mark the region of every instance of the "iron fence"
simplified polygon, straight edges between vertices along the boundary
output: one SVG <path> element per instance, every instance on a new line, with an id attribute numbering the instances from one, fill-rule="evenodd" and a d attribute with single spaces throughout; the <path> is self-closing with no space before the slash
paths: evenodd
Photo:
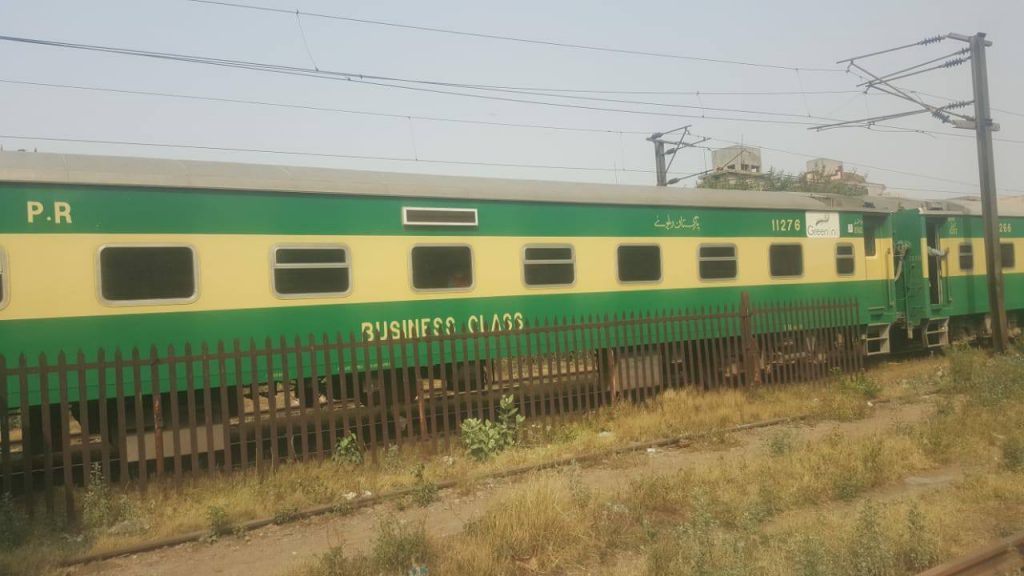
<path id="1" fill-rule="evenodd" d="M 434 449 L 451 447 L 465 418 L 495 418 L 499 399 L 510 394 L 525 417 L 547 423 L 621 401 L 642 403 L 667 389 L 691 387 L 701 389 L 794 383 L 862 369 L 863 353 L 857 301 L 824 300 L 752 306 L 745 293 L 736 305 L 598 317 L 545 319 L 517 328 L 483 332 L 458 331 L 413 337 L 390 334 L 342 334 L 241 341 L 128 351 L 99 349 L 91 359 L 80 350 L 73 356 L 0 358 L 0 472 L 3 492 L 19 494 L 31 514 L 41 494 L 49 513 L 58 506 L 74 521 L 74 492 L 60 487 L 85 484 L 96 465 L 106 481 L 145 489 L 152 479 L 277 466 L 285 462 L 329 458 L 341 438 L 353 438 L 375 462 L 381 448 L 412 443 Z"/>

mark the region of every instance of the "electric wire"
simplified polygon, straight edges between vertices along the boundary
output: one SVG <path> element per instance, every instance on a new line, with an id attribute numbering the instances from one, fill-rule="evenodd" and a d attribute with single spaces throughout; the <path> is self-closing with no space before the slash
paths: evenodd
<path id="1" fill-rule="evenodd" d="M 0 41 L 4 41 L 61 48 L 192 63 L 281 74 L 325 79 L 429 93 L 552 107 L 640 115 L 787 125 L 814 126 L 813 122 L 794 120 L 731 117 L 702 114 L 685 114 L 628 108 L 608 107 L 559 102 L 553 102 L 487 94 L 479 94 L 439 88 L 434 86 L 470 86 L 447 82 L 408 79 L 348 72 L 340 72 L 274 64 L 152 51 L 8 36 L 0 36 Z M 761 111 L 734 109 L 736 113 L 761 114 Z M 708 107 L 690 106 L 700 110 Z M 426 85 L 408 85 L 408 83 Z M 777 115 L 782 113 L 767 112 Z M 472 88 L 480 90 L 487 88 Z"/>
<path id="2" fill-rule="evenodd" d="M 115 145 L 214 151 L 253 153 L 294 156 L 403 162 L 433 164 L 443 164 L 473 166 L 559 170 L 597 172 L 620 172 L 653 173 L 653 170 L 575 166 L 519 163 L 428 159 L 414 157 L 363 155 L 322 152 L 279 150 L 273 149 L 172 143 L 144 141 L 86 138 L 54 137 L 14 134 L 0 134 L 0 138 L 6 138 L 14 140 Z"/>
<path id="3" fill-rule="evenodd" d="M 331 107 L 223 97 L 207 96 L 155 91 L 134 90 L 82 85 L 25 81 L 0 78 L 0 83 L 17 85 L 79 90 L 84 91 L 120 94 L 233 104 L 251 105 L 258 106 L 381 117 L 405 120 L 410 119 L 425 121 L 516 128 L 595 133 L 649 135 L 650 131 L 622 130 L 555 125 L 492 121 L 381 112 Z"/>
<path id="4" fill-rule="evenodd" d="M 691 61 L 708 63 L 793 71 L 798 70 L 808 72 L 843 73 L 842 68 L 802 67 L 760 63 L 740 60 L 724 59 L 658 52 L 599 46 L 535 39 L 409 24 L 321 13 L 310 12 L 215 0 L 186 0 L 194 3 L 212 5 L 230 8 L 284 14 L 300 14 L 304 16 L 363 24 L 469 37 L 580 50 Z"/>

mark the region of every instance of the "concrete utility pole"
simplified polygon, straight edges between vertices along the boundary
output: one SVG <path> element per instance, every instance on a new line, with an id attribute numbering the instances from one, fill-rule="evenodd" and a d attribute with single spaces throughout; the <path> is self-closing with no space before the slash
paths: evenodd
<path id="1" fill-rule="evenodd" d="M 970 44 L 975 114 L 974 128 L 976 133 L 984 230 L 985 252 L 993 345 L 997 352 L 1005 352 L 1009 345 L 1006 310 L 1004 304 L 1004 286 L 999 229 L 998 207 L 995 176 L 992 136 L 994 125 L 990 115 L 989 97 L 985 48 L 992 43 L 985 39 L 985 33 L 978 33 L 968 38 Z M 961 39 L 958 35 L 950 35 L 954 38 Z"/>

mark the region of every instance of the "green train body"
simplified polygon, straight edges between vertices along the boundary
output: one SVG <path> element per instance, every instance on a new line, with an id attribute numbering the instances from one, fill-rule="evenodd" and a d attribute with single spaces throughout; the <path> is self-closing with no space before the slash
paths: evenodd
<path id="1" fill-rule="evenodd" d="M 10 369 L 24 355 L 32 366 L 41 353 L 54 363 L 59 352 L 94 360 L 98 350 L 164 354 L 171 345 L 181 354 L 185 343 L 262 343 L 268 338 L 348 335 L 369 340 L 466 330 L 480 332 L 515 328 L 542 320 L 734 306 L 744 291 L 757 303 L 856 298 L 860 304 L 859 321 L 868 333 L 867 353 L 891 351 L 897 331 L 904 346 L 944 345 L 951 326 L 956 335 L 983 335 L 988 308 L 978 214 L 962 204 L 744 191 L 662 189 L 650 187 L 495 180 L 250 165 L 0 152 L 0 352 Z M 1018 262 L 1006 270 L 1006 302 L 1015 326 L 1024 305 L 1024 275 Z M 166 285 L 146 285 L 154 263 L 140 259 L 151 253 L 180 268 Z M 1024 217 L 1005 216 L 1003 240 L 1021 251 Z M 957 267 L 962 244 L 970 244 L 975 261 L 969 270 Z M 22 403 L 18 383 L 12 377 L 6 386 L 9 407 Z M 929 243 L 948 253 L 939 271 L 926 254 Z M 314 293 L 295 293 L 292 284 L 318 286 Z M 39 405 L 38 382 L 29 391 L 28 404 Z M 172 297 L 132 299 L 134 290 Z M 466 270 L 442 257 L 461 258 L 469 251 Z M 352 367 L 322 365 L 318 370 L 338 373 Z M 538 285 L 532 278 L 547 275 L 559 282 Z M 191 254 L 191 280 L 181 259 Z M 456 270 L 446 285 L 440 272 Z"/>

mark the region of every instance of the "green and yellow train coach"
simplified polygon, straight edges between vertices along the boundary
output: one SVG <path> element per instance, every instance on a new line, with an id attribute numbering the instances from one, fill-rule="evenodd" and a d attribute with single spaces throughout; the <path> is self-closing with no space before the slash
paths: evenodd
<path id="1" fill-rule="evenodd" d="M 88 359 L 99 349 L 120 350 L 287 335 L 354 333 L 370 340 L 467 330 L 477 332 L 516 328 L 535 318 L 611 314 L 734 304 L 745 291 L 756 301 L 786 302 L 820 298 L 857 298 L 869 353 L 887 353 L 897 332 L 906 342 L 924 345 L 945 341 L 949 318 L 960 314 L 979 327 L 987 310 L 982 257 L 965 267 L 965 252 L 982 255 L 978 218 L 960 203 L 913 203 L 885 198 L 484 179 L 155 159 L 0 152 L 0 353 L 8 360 L 82 350 Z M 1011 254 L 1020 249 L 1024 218 L 1007 217 L 1007 302 L 1016 312 L 1024 307 L 1021 273 Z M 9 406 L 18 406 L 18 389 L 8 389 Z M 929 248 L 948 252 L 944 257 L 929 257 Z M 30 405 L 39 405 L 39 395 L 30 389 Z"/>

